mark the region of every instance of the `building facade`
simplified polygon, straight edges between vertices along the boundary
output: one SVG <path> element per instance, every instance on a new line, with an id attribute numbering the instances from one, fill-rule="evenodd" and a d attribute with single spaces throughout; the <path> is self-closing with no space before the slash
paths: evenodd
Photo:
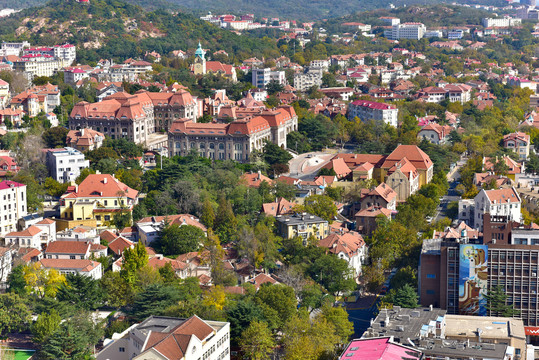
<path id="1" fill-rule="evenodd" d="M 286 79 L 284 71 L 273 71 L 269 68 L 257 69 L 252 68 L 252 84 L 258 88 L 265 88 L 267 84 L 273 81 L 281 85 L 286 85 Z"/>
<path id="2" fill-rule="evenodd" d="M 398 110 L 395 106 L 387 104 L 363 100 L 357 100 L 349 104 L 348 113 L 348 117 L 351 121 L 355 116 L 365 122 L 370 120 L 381 121 L 392 126 L 397 127 L 398 123 Z"/>
<path id="3" fill-rule="evenodd" d="M 4 236 L 8 233 L 17 230 L 17 221 L 21 218 L 27 215 L 26 185 L 7 180 L 0 182 L 0 236 Z"/>
<path id="4" fill-rule="evenodd" d="M 277 229 L 280 236 L 287 239 L 297 237 L 301 237 L 304 241 L 305 245 L 307 240 L 311 235 L 320 240 L 329 235 L 329 227 L 328 222 L 317 216 L 306 213 L 299 214 L 279 216 L 276 217 Z"/>
<path id="5" fill-rule="evenodd" d="M 386 30 L 384 33 L 385 37 L 392 40 L 407 39 L 419 40 L 425 35 L 426 29 L 425 25 L 421 23 L 400 23 L 392 26 L 391 30 Z"/>
<path id="6" fill-rule="evenodd" d="M 90 166 L 89 160 L 86 160 L 84 154 L 78 150 L 68 147 L 64 148 L 56 149 L 47 149 L 46 156 L 47 166 L 50 176 L 58 182 L 63 183 L 74 181 L 80 176 L 81 170 Z"/>

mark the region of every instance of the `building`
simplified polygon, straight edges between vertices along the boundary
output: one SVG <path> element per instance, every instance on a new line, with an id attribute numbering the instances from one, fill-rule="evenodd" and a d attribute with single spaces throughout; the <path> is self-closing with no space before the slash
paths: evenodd
<path id="1" fill-rule="evenodd" d="M 464 84 L 449 84 L 444 87 L 447 93 L 447 96 L 451 102 L 459 102 L 463 104 L 471 100 L 471 93 L 472 87 L 468 85 Z"/>
<path id="2" fill-rule="evenodd" d="M 152 316 L 140 323 L 133 325 L 121 333 L 115 333 L 111 339 L 105 339 L 104 347 L 96 356 L 96 360 L 141 360 L 145 359 L 166 360 L 197 360 L 201 359 L 212 360 L 230 360 L 230 324 L 226 322 L 203 320 L 195 315 L 187 319 L 156 316 Z"/>
<path id="3" fill-rule="evenodd" d="M 52 47 L 31 47 L 23 48 L 23 58 L 25 55 L 38 56 L 46 56 L 64 60 L 68 66 L 75 61 L 76 57 L 76 49 L 75 45 L 69 44 L 62 45 L 56 45 Z"/>
<path id="4" fill-rule="evenodd" d="M 463 220 L 470 226 L 483 231 L 483 218 L 486 213 L 492 216 L 507 216 L 510 221 L 520 222 L 522 218 L 521 211 L 521 200 L 519 195 L 515 188 L 509 188 L 490 190 L 481 189 L 472 202 L 465 199 L 459 201 L 459 220 Z"/>
<path id="5" fill-rule="evenodd" d="M 252 68 L 252 83 L 255 87 L 260 88 L 265 88 L 267 84 L 271 82 L 275 82 L 281 85 L 286 85 L 286 79 L 284 71 L 273 71 L 269 68 L 257 69 Z"/>
<path id="6" fill-rule="evenodd" d="M 47 84 L 46 85 L 33 87 L 15 96 L 11 100 L 10 105 L 13 110 L 23 110 L 31 117 L 35 116 L 40 112 L 48 113 L 54 111 L 56 107 L 60 105 L 60 91 L 57 85 Z"/>
<path id="7" fill-rule="evenodd" d="M 46 149 L 46 155 L 47 167 L 52 178 L 61 183 L 71 182 L 76 180 L 79 177 L 82 170 L 90 166 L 89 160 L 85 160 L 85 155 L 80 151 L 74 148 L 66 147 L 67 148 L 51 149 Z"/>
<path id="8" fill-rule="evenodd" d="M 13 257 L 15 253 L 12 249 L 5 247 L 0 247 L 0 287 L 5 289 L 5 284 L 7 283 L 9 274 L 11 273 L 12 265 L 13 261 Z"/>
<path id="9" fill-rule="evenodd" d="M 102 267 L 101 263 L 96 261 L 85 259 L 47 259 L 43 258 L 39 262 L 44 269 L 57 269 L 60 273 L 65 275 L 70 274 L 77 274 L 85 276 L 89 276 L 95 280 L 99 280 L 102 276 Z"/>
<path id="10" fill-rule="evenodd" d="M 27 215 L 26 185 L 7 180 L 0 182 L 0 236 L 4 236 L 8 233 L 17 230 L 17 223 L 19 219 Z"/>
<path id="11" fill-rule="evenodd" d="M 449 135 L 454 129 L 451 125 L 441 125 L 437 123 L 433 122 L 422 127 L 422 128 L 418 133 L 418 138 L 423 139 L 435 144 L 440 145 L 446 143 L 448 139 Z"/>
<path id="12" fill-rule="evenodd" d="M 456 30 L 452 30 L 447 33 L 447 36 L 449 40 L 458 40 L 462 39 L 464 35 L 464 31 L 460 29 L 454 29 Z"/>
<path id="13" fill-rule="evenodd" d="M 356 227 L 357 231 L 366 236 L 370 237 L 377 227 L 379 217 L 383 216 L 388 219 L 391 219 L 391 215 L 392 211 L 386 208 L 381 207 L 371 206 L 371 207 L 358 211 L 355 215 Z"/>
<path id="14" fill-rule="evenodd" d="M 5 41 L 1 43 L 0 48 L 0 56 L 21 56 L 24 48 L 30 47 L 30 43 L 26 41 L 20 42 L 5 42 Z"/>
<path id="15" fill-rule="evenodd" d="M 426 29 L 425 25 L 421 23 L 400 23 L 392 25 L 392 28 L 384 32 L 384 36 L 391 40 L 408 39 L 419 40 L 425 35 Z"/>
<path id="16" fill-rule="evenodd" d="M 262 150 L 267 140 L 284 148 L 287 148 L 286 137 L 290 132 L 297 130 L 297 117 L 292 106 L 281 106 L 275 109 L 257 112 L 253 116 L 235 120 L 230 123 L 196 123 L 187 119 L 175 120 L 168 134 L 169 156 L 171 157 L 176 155 L 185 156 L 195 149 L 200 156 L 220 160 L 231 159 L 242 162 L 248 161 L 251 153 L 256 150 Z"/>
<path id="17" fill-rule="evenodd" d="M 516 26 L 521 24 L 521 19 L 508 17 L 506 16 L 507 17 L 499 18 L 484 18 L 482 19 L 482 23 L 483 27 L 487 28 L 494 27 L 505 27 Z"/>
<path id="18" fill-rule="evenodd" d="M 192 215 L 186 214 L 180 214 L 178 215 L 156 216 L 143 218 L 136 223 L 136 227 L 138 231 L 138 239 L 148 246 L 153 242 L 159 238 L 160 233 L 166 222 L 170 225 L 175 225 L 181 226 L 188 225 L 196 227 L 200 229 L 205 233 L 207 233 L 207 228 L 201 223 L 199 219 Z"/>
<path id="19" fill-rule="evenodd" d="M 281 237 L 288 239 L 296 237 L 302 237 L 305 245 L 309 237 L 312 236 L 319 240 L 323 239 L 329 235 L 329 225 L 327 221 L 317 216 L 306 213 L 300 214 L 276 216 L 277 231 Z"/>
<path id="20" fill-rule="evenodd" d="M 389 186 L 385 183 L 382 183 L 372 190 L 366 193 L 359 201 L 360 205 L 360 209 L 366 209 L 372 206 L 385 208 L 389 210 L 396 211 L 396 202 L 398 194 Z"/>
<path id="21" fill-rule="evenodd" d="M 49 259 L 90 259 L 90 253 L 91 245 L 89 242 L 75 241 L 70 241 L 64 240 L 62 241 L 54 241 L 48 244 L 46 249 L 44 252 L 44 258 Z"/>
<path id="22" fill-rule="evenodd" d="M 47 246 L 51 242 L 56 240 L 56 222 L 50 219 L 43 219 L 30 226 L 21 231 L 11 232 L 5 235 L 5 244 L 9 246 L 24 247 L 30 247 L 40 249 Z"/>
<path id="23" fill-rule="evenodd" d="M 90 151 L 101 147 L 105 138 L 104 134 L 89 128 L 83 128 L 79 130 L 70 130 L 67 135 L 66 140 L 67 145 L 72 148 L 76 149 L 82 152 L 86 151 Z"/>
<path id="24" fill-rule="evenodd" d="M 320 88 L 322 84 L 322 80 L 323 70 L 322 68 L 309 68 L 306 72 L 302 73 L 298 73 L 294 74 L 294 86 L 296 90 L 301 91 L 306 91 L 315 86 Z"/>
<path id="25" fill-rule="evenodd" d="M 63 220 L 67 224 L 61 230 L 72 227 L 69 221 L 93 220 L 98 227 L 104 227 L 111 226 L 115 216 L 120 215 L 126 212 L 132 212 L 133 206 L 138 203 L 138 191 L 130 188 L 112 175 L 106 174 L 91 174 L 78 185 L 68 188 L 68 192 L 62 195 L 60 202 L 59 216 L 59 220 Z"/>
<path id="26" fill-rule="evenodd" d="M 140 91 L 133 95 L 123 92 L 119 92 L 107 97 L 103 101 L 91 104 L 86 102 L 81 102 L 75 105 L 69 117 L 69 129 L 78 130 L 85 128 L 89 128 L 115 139 L 120 138 L 125 138 L 139 144 L 144 144 L 151 148 L 153 139 L 163 137 L 162 141 L 166 142 L 166 135 L 157 135 L 162 131 L 167 131 L 175 119 L 191 119 L 194 123 L 202 112 L 196 99 L 188 92 L 184 90 L 173 92 L 157 93 L 144 91 Z"/>
<path id="27" fill-rule="evenodd" d="M 375 102 L 364 100 L 357 100 L 349 104 L 348 113 L 348 117 L 351 121 L 356 116 L 364 122 L 371 120 L 382 121 L 387 124 L 397 127 L 398 123 L 398 110 L 395 106 L 383 103 Z"/>
<path id="28" fill-rule="evenodd" d="M 503 139 L 504 148 L 510 149 L 514 151 L 518 156 L 519 160 L 524 161 L 528 159 L 530 151 L 530 135 L 522 132 L 516 132 L 509 134 L 505 135 Z"/>
<path id="29" fill-rule="evenodd" d="M 13 175 L 17 173 L 20 169 L 20 168 L 15 160 L 15 159 L 10 156 L 0 156 L 0 178 L 5 177 L 8 175 Z"/>
<path id="30" fill-rule="evenodd" d="M 23 72 L 30 78 L 43 76 L 50 77 L 55 74 L 68 64 L 65 60 L 61 59 L 54 58 L 46 55 L 25 55 L 18 60 L 13 63 L 13 70 Z"/>
<path id="31" fill-rule="evenodd" d="M 10 88 L 9 83 L 1 79 L 0 80 L 0 109 L 1 109 L 5 108 L 8 103 L 10 95 L 9 88 Z"/>
<path id="32" fill-rule="evenodd" d="M 409 349 L 404 358 L 414 359 L 416 355 L 415 351 L 423 354 L 422 359 L 471 360 L 486 359 L 512 360 L 526 358 L 526 346 L 524 325 L 521 320 L 504 317 L 483 317 L 452 315 L 446 314 L 445 310 L 432 307 L 409 309 L 397 306 L 392 309 L 382 309 L 367 331 L 362 335 L 363 340 L 390 338 L 394 344 L 407 345 Z M 392 357 L 390 353 L 380 359 L 401 359 L 401 357 Z"/>
<path id="33" fill-rule="evenodd" d="M 309 67 L 312 68 L 319 68 L 323 70 L 324 71 L 328 71 L 330 64 L 329 60 L 312 60 L 310 63 Z"/>
<path id="34" fill-rule="evenodd" d="M 339 258 L 347 261 L 350 267 L 353 271 L 356 278 L 362 274 L 362 266 L 366 263 L 367 257 L 367 246 L 360 233 L 351 231 L 350 232 L 334 233 L 320 240 L 316 246 L 327 249 L 326 252 L 334 254 Z"/>
<path id="35" fill-rule="evenodd" d="M 396 342 L 390 337 L 379 337 L 381 338 L 357 339 L 352 340 L 347 346 L 341 355 L 337 360 L 362 360 L 366 359 L 373 360 L 395 360 L 399 359 L 416 360 L 422 359 L 422 353 L 408 346 L 402 345 Z"/>
<path id="36" fill-rule="evenodd" d="M 435 103 L 439 103 L 445 100 L 447 95 L 447 91 L 443 88 L 439 87 L 427 87 L 425 88 L 420 90 L 418 94 L 419 98 L 426 102 Z"/>

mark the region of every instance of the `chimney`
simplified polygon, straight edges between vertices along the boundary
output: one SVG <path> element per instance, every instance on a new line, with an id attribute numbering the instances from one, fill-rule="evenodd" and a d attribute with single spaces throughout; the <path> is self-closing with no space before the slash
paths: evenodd
<path id="1" fill-rule="evenodd" d="M 103 184 L 107 184 L 107 177 L 104 177 L 103 182 Z"/>
<path id="2" fill-rule="evenodd" d="M 81 132 L 81 136 L 83 136 L 85 131 L 85 128 L 82 128 L 80 132 Z"/>

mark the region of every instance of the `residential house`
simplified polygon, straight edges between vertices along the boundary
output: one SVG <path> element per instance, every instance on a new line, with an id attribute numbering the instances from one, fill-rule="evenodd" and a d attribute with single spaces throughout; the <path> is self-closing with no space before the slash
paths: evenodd
<path id="1" fill-rule="evenodd" d="M 472 87 L 468 85 L 464 84 L 450 84 L 443 87 L 447 92 L 448 99 L 452 102 L 459 102 L 463 104 L 471 100 L 471 93 Z"/>
<path id="2" fill-rule="evenodd" d="M 510 149 L 514 151 L 518 156 L 520 161 L 524 161 L 528 159 L 530 151 L 530 135 L 522 132 L 516 132 L 509 134 L 505 135 L 503 139 L 504 148 Z"/>
<path id="3" fill-rule="evenodd" d="M 249 187 L 256 188 L 260 187 L 261 183 L 266 181 L 267 185 L 273 185 L 273 180 L 264 175 L 259 171 L 258 172 L 252 173 L 244 173 L 241 177 L 241 181 L 247 185 Z"/>
<path id="4" fill-rule="evenodd" d="M 426 102 L 435 103 L 439 103 L 446 99 L 447 92 L 444 88 L 438 87 L 427 87 L 422 89 L 418 92 L 418 98 L 421 99 Z"/>
<path id="5" fill-rule="evenodd" d="M 0 178 L 5 177 L 8 175 L 15 175 L 20 169 L 20 168 L 15 160 L 15 159 L 10 156 L 0 156 Z"/>
<path id="6" fill-rule="evenodd" d="M 8 180 L 0 181 L 0 236 L 4 236 L 8 233 L 17 230 L 17 223 L 19 219 L 27 215 L 26 185 Z"/>
<path id="7" fill-rule="evenodd" d="M 127 249 L 129 248 L 130 249 L 134 248 L 134 243 L 126 239 L 121 236 L 117 236 L 113 241 L 108 242 L 108 248 L 112 256 L 116 258 L 120 258 L 123 256 L 123 252 Z M 103 233 L 102 236 L 103 238 Z"/>
<path id="8" fill-rule="evenodd" d="M 390 220 L 392 211 L 388 209 L 380 207 L 371 206 L 369 208 L 358 211 L 355 215 L 356 227 L 357 231 L 366 236 L 371 236 L 374 231 L 377 227 L 377 223 L 378 217 L 383 216 Z"/>
<path id="9" fill-rule="evenodd" d="M 197 217 L 189 214 L 180 214 L 176 215 L 158 216 L 147 217 L 142 219 L 135 224 L 138 230 L 138 237 L 145 245 L 149 245 L 159 238 L 160 232 L 165 225 L 165 224 L 182 226 L 187 225 L 197 227 L 205 233 L 207 233 L 207 229 L 200 221 Z"/>
<path id="10" fill-rule="evenodd" d="M 366 264 L 367 256 L 367 246 L 360 233 L 351 231 L 350 232 L 334 233 L 320 240 L 317 246 L 321 248 L 325 248 L 327 252 L 334 254 L 339 258 L 347 261 L 354 273 L 354 277 L 360 276 L 362 272 L 362 265 Z"/>
<path id="11" fill-rule="evenodd" d="M 90 255 L 91 244 L 89 242 L 73 241 L 53 241 L 47 245 L 47 247 L 44 252 L 44 257 L 48 259 L 88 259 Z"/>
<path id="12" fill-rule="evenodd" d="M 56 239 L 56 222 L 50 219 L 44 219 L 29 227 L 21 231 L 15 231 L 6 234 L 4 242 L 7 246 L 30 247 L 40 249 L 47 246 L 50 242 L 54 242 Z"/>
<path id="13" fill-rule="evenodd" d="M 293 213 L 292 208 L 298 204 L 287 200 L 281 197 L 275 200 L 277 201 L 270 203 L 264 203 L 262 206 L 262 212 L 266 215 L 275 217 L 279 215 L 287 215 Z"/>
<path id="14" fill-rule="evenodd" d="M 58 230 L 74 227 L 69 222 L 81 220 L 87 220 L 94 221 L 98 227 L 110 226 L 114 222 L 114 217 L 123 213 L 131 213 L 134 205 L 138 203 L 138 191 L 132 189 L 117 179 L 113 175 L 105 174 L 89 174 L 79 185 L 68 187 L 68 191 L 61 197 L 59 210 L 60 216 L 58 221 L 62 221 L 62 228 Z"/>
<path id="15" fill-rule="evenodd" d="M 361 197 L 359 201 L 360 209 L 366 209 L 372 206 L 386 208 L 395 212 L 396 208 L 397 192 L 394 191 L 390 186 L 385 183 L 382 183 Z"/>
<path id="16" fill-rule="evenodd" d="M 495 172 L 495 165 L 497 162 L 501 162 L 505 164 L 508 170 L 506 176 L 513 180 L 515 180 L 517 174 L 520 174 L 524 172 L 524 165 L 519 163 L 508 156 L 504 156 L 500 158 L 493 158 L 485 157 L 483 160 L 483 170 L 486 171 Z"/>
<path id="17" fill-rule="evenodd" d="M 44 269 L 54 269 L 58 270 L 62 274 L 77 274 L 90 277 L 95 280 L 99 280 L 102 276 L 102 267 L 101 263 L 96 261 L 85 259 L 49 259 L 43 258 L 39 262 Z"/>
<path id="18" fill-rule="evenodd" d="M 70 130 L 67 135 L 66 142 L 69 147 L 76 149 L 83 152 L 88 151 L 94 150 L 102 146 L 105 137 L 103 133 L 94 130 L 89 128 L 83 128 L 79 130 Z"/>
<path id="19" fill-rule="evenodd" d="M 327 221 L 317 216 L 306 213 L 299 214 L 276 216 L 277 231 L 282 238 L 289 239 L 298 236 L 302 238 L 305 244 L 307 240 L 311 235 L 318 239 L 321 239 L 325 237 L 329 234 L 329 225 Z"/>
<path id="20" fill-rule="evenodd" d="M 501 189 L 489 190 L 481 189 L 474 199 L 466 204 L 464 200 L 459 201 L 459 220 L 466 221 L 467 225 L 483 231 L 483 224 L 484 214 L 490 214 L 491 217 L 496 216 L 505 216 L 510 221 L 520 222 L 522 218 L 521 211 L 521 199 L 514 187 Z M 467 205 L 465 209 L 464 205 Z"/>
<path id="21" fill-rule="evenodd" d="M 100 244 L 100 237 L 95 227 L 81 225 L 70 229 L 65 229 L 56 233 L 56 241 L 75 241 L 88 242 L 92 244 Z"/>
<path id="22" fill-rule="evenodd" d="M 195 315 L 187 319 L 156 316 L 152 316 L 140 323 L 133 325 L 121 333 L 115 333 L 110 340 L 105 340 L 106 345 L 96 356 L 96 360 L 142 360 L 146 359 L 165 360 L 230 360 L 230 324 L 226 322 L 203 320 Z"/>
<path id="23" fill-rule="evenodd" d="M 441 125 L 437 123 L 433 122 L 422 127 L 422 128 L 418 133 L 418 139 L 424 139 L 432 143 L 439 145 L 446 143 L 448 139 L 449 134 L 453 131 L 453 127 L 449 125 Z"/>
<path id="24" fill-rule="evenodd" d="M 390 168 L 387 173 L 387 182 L 397 194 L 397 200 L 403 202 L 411 195 L 420 189 L 420 182 L 419 173 L 414 165 L 405 157 L 404 157 Z"/>
<path id="25" fill-rule="evenodd" d="M 90 166 L 89 160 L 85 160 L 85 155 L 80 151 L 76 149 L 68 147 L 63 148 L 46 149 L 46 160 L 49 173 L 52 178 L 60 183 L 67 183 L 74 182 L 80 175 L 82 170 Z"/>
<path id="26" fill-rule="evenodd" d="M 397 127 L 398 123 L 398 110 L 395 106 L 383 103 L 361 100 L 357 100 L 349 104 L 348 113 L 348 117 L 350 120 L 357 117 L 363 121 L 366 122 L 370 120 L 381 121 L 392 126 Z"/>

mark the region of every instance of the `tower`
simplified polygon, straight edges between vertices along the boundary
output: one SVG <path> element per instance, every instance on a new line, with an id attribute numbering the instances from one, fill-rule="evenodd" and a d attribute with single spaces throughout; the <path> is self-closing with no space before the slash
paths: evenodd
<path id="1" fill-rule="evenodd" d="M 194 68 L 194 74 L 197 75 L 202 75 L 206 74 L 206 65 L 205 52 L 202 48 L 200 43 L 199 41 L 198 47 L 195 53 Z"/>

